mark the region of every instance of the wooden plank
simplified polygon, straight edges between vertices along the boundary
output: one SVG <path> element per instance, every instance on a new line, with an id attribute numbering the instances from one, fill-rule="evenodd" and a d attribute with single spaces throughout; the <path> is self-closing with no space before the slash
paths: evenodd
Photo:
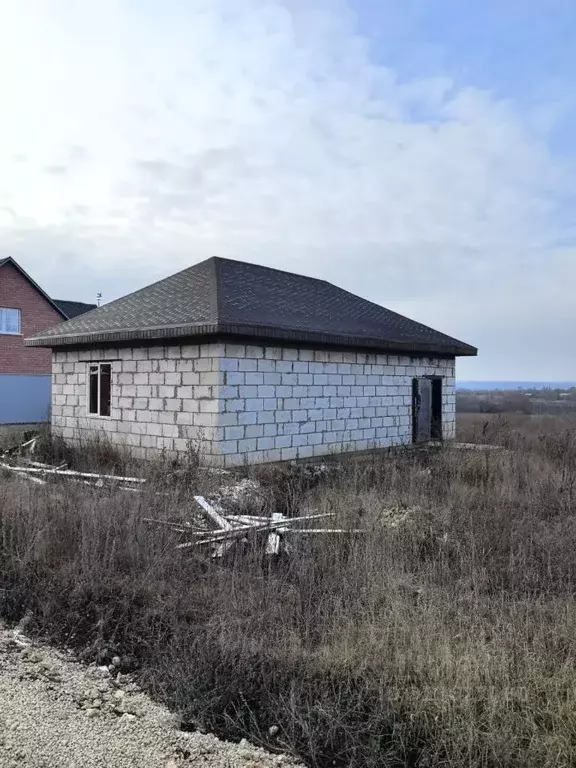
<path id="1" fill-rule="evenodd" d="M 47 469 L 36 467 L 22 467 L 10 465 L 0 462 L 0 466 L 6 469 L 22 473 L 54 474 L 60 476 L 86 478 L 98 480 L 113 480 L 121 482 L 146 483 L 146 479 L 94 473 L 81 472 L 70 470 L 62 470 L 54 468 Z"/>
<path id="2" fill-rule="evenodd" d="M 61 465 L 55 466 L 50 465 L 40 462 L 34 461 L 30 459 L 25 458 L 21 458 L 20 461 L 27 465 L 44 469 L 53 469 L 62 470 L 67 468 L 67 463 L 62 463 Z"/>
<path id="3" fill-rule="evenodd" d="M 289 526 L 293 523 L 325 518 L 334 516 L 335 512 L 316 514 L 294 518 L 288 518 L 277 512 L 278 517 L 276 520 L 272 519 L 268 522 L 264 524 L 239 526 L 212 532 L 209 538 L 198 541 L 188 542 L 178 545 L 175 549 L 184 549 L 193 546 L 198 546 L 222 542 L 230 547 L 234 541 L 248 533 L 264 532 L 278 529 L 282 531 L 290 530 Z"/>
<path id="4" fill-rule="evenodd" d="M 271 520 L 271 516 L 261 516 L 239 515 L 226 515 L 227 519 L 243 523 L 247 525 L 255 523 L 259 523 L 266 522 Z"/>
<path id="5" fill-rule="evenodd" d="M 370 531 L 365 529 L 297 529 L 287 528 L 284 532 L 288 533 L 311 534 L 320 534 L 324 533 L 337 534 L 370 533 Z"/>
<path id="6" fill-rule="evenodd" d="M 233 530 L 235 526 L 221 514 L 202 496 L 193 496 L 196 501 L 202 508 L 210 519 L 221 529 L 225 531 Z"/>
<path id="7" fill-rule="evenodd" d="M 26 475 L 22 474 L 17 477 L 36 483 L 34 484 L 45 485 L 47 485 L 46 481 L 36 477 L 30 475 Z"/>
<path id="8" fill-rule="evenodd" d="M 277 529 L 272 531 L 268 536 L 265 550 L 266 554 L 275 555 L 279 554 L 280 549 L 281 539 L 278 530 L 287 530 L 283 527 L 280 529 L 279 526 Z M 277 526 L 282 525 L 283 521 L 287 519 L 282 513 L 273 513 L 272 518 L 272 522 L 277 524 Z"/>

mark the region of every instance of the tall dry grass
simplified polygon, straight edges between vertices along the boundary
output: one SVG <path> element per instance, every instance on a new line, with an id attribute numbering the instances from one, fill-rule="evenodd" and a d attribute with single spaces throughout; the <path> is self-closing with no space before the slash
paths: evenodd
<path id="1" fill-rule="evenodd" d="M 35 629 L 49 640 L 74 646 L 86 657 L 103 661 L 118 653 L 149 690 L 181 713 L 184 727 L 209 729 L 232 738 L 247 737 L 266 746 L 298 753 L 312 766 L 573 766 L 576 762 L 576 609 L 574 605 L 576 528 L 574 474 L 576 447 L 571 430 L 533 440 L 512 439 L 505 451 L 410 453 L 376 456 L 364 462 L 347 461 L 318 485 L 292 469 L 247 469 L 266 485 L 269 508 L 336 510 L 339 525 L 369 529 L 370 535 L 301 537 L 290 556 L 270 563 L 257 544 L 234 550 L 227 562 L 205 562 L 173 549 L 177 540 L 166 528 L 145 526 L 141 517 L 165 518 L 190 512 L 194 491 L 209 493 L 215 482 L 193 466 L 155 468 L 149 490 L 141 496 L 62 486 L 36 488 L 4 475 L 0 483 L 0 585 L 5 591 L 0 610 L 12 620 L 31 610 Z M 163 494 L 153 493 L 161 480 Z"/>

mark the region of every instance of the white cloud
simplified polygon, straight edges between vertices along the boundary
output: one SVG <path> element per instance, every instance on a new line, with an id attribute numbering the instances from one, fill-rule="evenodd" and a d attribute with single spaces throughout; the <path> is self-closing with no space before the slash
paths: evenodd
<path id="1" fill-rule="evenodd" d="M 482 319 L 495 282 L 514 307 L 522 298 L 509 294 L 520 270 L 546 281 L 554 271 L 544 269 L 561 226 L 556 209 L 569 189 L 569 174 L 561 172 L 546 144 L 545 135 L 512 105 L 441 76 L 400 83 L 393 70 L 372 64 L 364 41 L 354 33 L 353 16 L 343 3 L 260 0 L 152 0 L 137 4 L 113 0 L 92 4 L 71 0 L 5 0 L 0 7 L 0 249 L 12 253 L 51 291 L 89 299 L 99 288 L 108 299 L 213 254 L 247 259 L 321 276 L 395 308 L 413 307 L 412 314 L 485 347 L 486 373 L 499 358 L 498 335 L 467 321 L 471 309 Z M 495 323 L 511 320 L 500 302 Z"/>

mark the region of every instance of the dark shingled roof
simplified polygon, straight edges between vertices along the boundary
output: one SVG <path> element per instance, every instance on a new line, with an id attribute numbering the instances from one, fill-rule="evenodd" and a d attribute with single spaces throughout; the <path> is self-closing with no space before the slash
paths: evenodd
<path id="1" fill-rule="evenodd" d="M 67 319 L 71 319 L 96 309 L 96 304 L 86 304 L 88 303 L 53 299 L 54 302 Z"/>
<path id="2" fill-rule="evenodd" d="M 370 348 L 375 350 L 452 355 L 476 355 L 475 348 L 335 286 L 325 281 L 235 260 L 211 258 L 174 275 L 39 334 L 26 341 L 27 346 L 54 346 L 105 343 L 137 343 L 179 338 L 236 336 L 271 341 Z"/>

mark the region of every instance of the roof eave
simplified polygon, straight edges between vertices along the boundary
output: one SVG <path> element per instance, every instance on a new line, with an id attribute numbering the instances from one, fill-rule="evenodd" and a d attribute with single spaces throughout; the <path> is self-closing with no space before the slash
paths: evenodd
<path id="1" fill-rule="evenodd" d="M 336 334 L 328 334 L 264 326 L 213 323 L 205 324 L 183 325 L 144 329 L 138 328 L 80 334 L 39 335 L 25 340 L 25 346 L 59 348 L 69 346 L 82 346 L 100 344 L 113 344 L 173 340 L 186 338 L 224 336 L 255 338 L 261 340 L 336 346 L 359 347 L 382 351 L 453 356 L 477 356 L 477 348 L 455 340 L 448 340 L 444 343 L 416 341 L 387 340 L 382 338 L 370 338 Z"/>

